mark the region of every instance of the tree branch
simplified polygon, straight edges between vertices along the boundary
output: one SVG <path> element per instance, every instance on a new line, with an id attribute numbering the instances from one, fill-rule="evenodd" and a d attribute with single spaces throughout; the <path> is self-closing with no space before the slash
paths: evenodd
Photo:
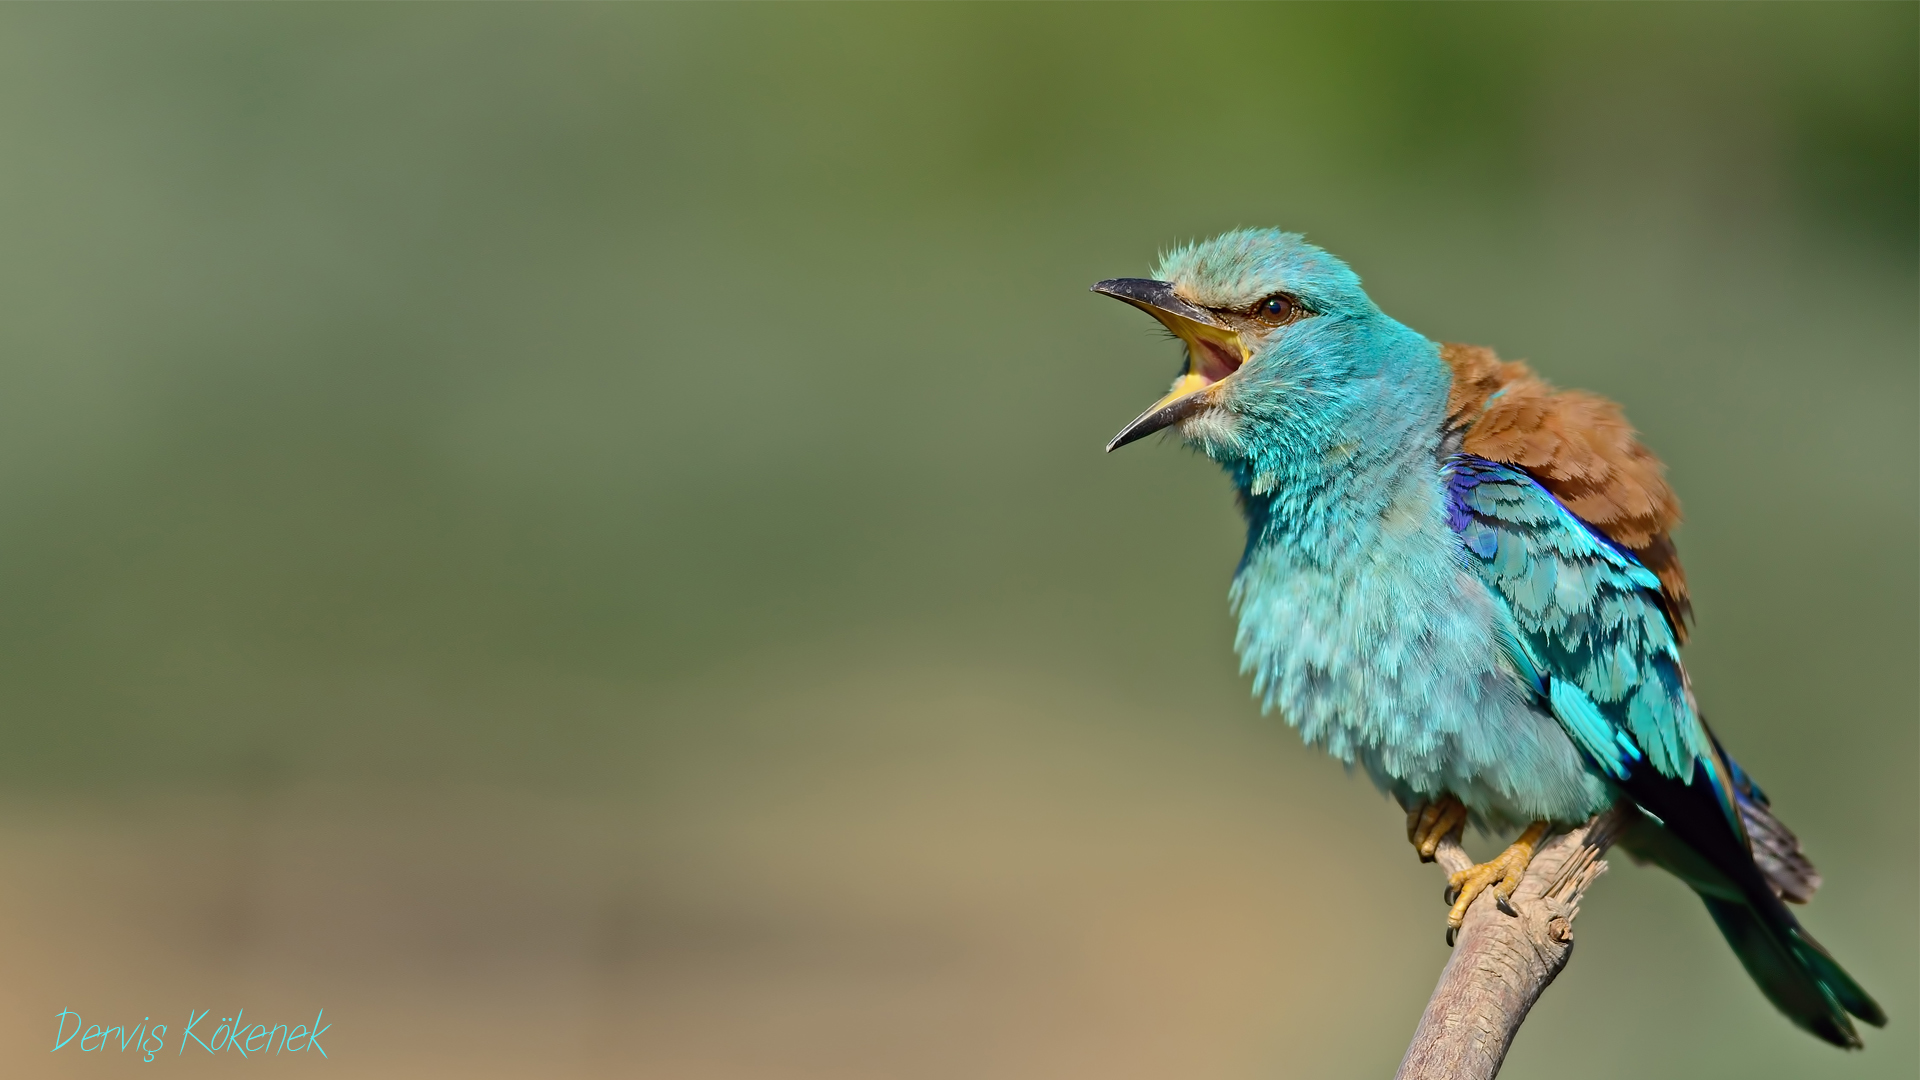
<path id="1" fill-rule="evenodd" d="M 1601 858 L 1626 819 L 1618 805 L 1577 828 L 1543 842 L 1510 902 L 1518 917 L 1499 912 L 1490 888 L 1469 907 L 1451 954 L 1400 1067 L 1395 1080 L 1490 1080 L 1497 1075 L 1510 1045 L 1534 1003 L 1569 961 L 1573 942 L 1572 923 L 1584 891 L 1607 867 Z M 1435 859 L 1449 875 L 1474 863 L 1460 846 L 1458 829 L 1440 844 Z"/>

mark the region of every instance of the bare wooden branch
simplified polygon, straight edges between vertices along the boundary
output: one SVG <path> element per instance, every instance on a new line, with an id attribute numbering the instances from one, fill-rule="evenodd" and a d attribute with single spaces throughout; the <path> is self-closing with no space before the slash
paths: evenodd
<path id="1" fill-rule="evenodd" d="M 1510 902 L 1518 915 L 1501 913 L 1490 889 L 1479 897 L 1468 910 L 1450 956 L 1396 1076 L 1398 1080 L 1493 1080 L 1531 1007 L 1569 961 L 1573 942 L 1572 923 L 1584 891 L 1607 867 L 1602 857 L 1625 820 L 1618 806 L 1575 829 L 1544 841 Z M 1458 829 L 1437 850 L 1435 860 L 1449 875 L 1474 863 L 1460 846 Z"/>

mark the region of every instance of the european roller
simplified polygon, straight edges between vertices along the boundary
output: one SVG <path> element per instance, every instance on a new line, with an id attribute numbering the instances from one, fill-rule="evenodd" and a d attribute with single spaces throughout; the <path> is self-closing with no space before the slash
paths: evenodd
<path id="1" fill-rule="evenodd" d="M 1792 834 L 1701 718 L 1679 651 L 1690 615 L 1687 585 L 1670 536 L 1679 506 L 1656 461 L 1612 402 L 1584 393 L 1555 391 L 1521 363 L 1503 362 L 1483 348 L 1437 344 L 1382 313 L 1345 263 L 1291 233 L 1234 231 L 1165 255 L 1152 279 L 1112 279 L 1092 288 L 1148 312 L 1185 344 L 1185 363 L 1171 390 L 1113 438 L 1109 451 L 1165 428 L 1221 465 L 1233 481 L 1247 524 L 1247 543 L 1228 595 L 1237 617 L 1236 649 L 1256 695 L 1312 744 L 1363 770 L 1408 812 L 1408 835 L 1423 860 L 1463 821 L 1494 832 L 1524 830 L 1499 857 L 1452 877 L 1449 940 L 1476 896 L 1490 888 L 1504 906 L 1543 837 L 1625 800 L 1639 810 L 1619 841 L 1633 856 L 1671 871 L 1693 888 L 1763 994 L 1797 1025 L 1842 1048 L 1862 1045 L 1850 1016 L 1883 1026 L 1883 1011 L 1804 929 L 1785 902 L 1805 903 L 1821 881 Z"/>

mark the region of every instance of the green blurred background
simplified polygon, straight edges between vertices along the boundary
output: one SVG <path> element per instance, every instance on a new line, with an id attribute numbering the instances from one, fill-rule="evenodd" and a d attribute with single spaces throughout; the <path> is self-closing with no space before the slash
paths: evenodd
<path id="1" fill-rule="evenodd" d="M 1348 257 L 1386 309 L 1435 338 L 1483 343 L 1625 403 L 1687 501 L 1682 543 L 1701 615 L 1689 661 L 1706 710 L 1827 875 L 1807 921 L 1893 1015 L 1861 1055 L 1839 1055 L 1774 1016 L 1681 885 L 1621 861 L 1587 900 L 1579 953 L 1518 1040 L 1507 1077 L 1912 1077 L 1917 1069 L 1916 524 L 1917 39 L 1916 6 L 13 6 L 0 11 L 0 857 L 0 1070 L 70 1076 L 110 1066 L 50 1045 L 60 1008 L 112 1023 L 243 1006 L 262 1019 L 328 1011 L 332 1060 L 249 1063 L 269 1073 L 727 1078 L 1373 1077 L 1390 1075 L 1444 958 L 1439 875 L 1412 859 L 1395 808 L 1256 710 L 1234 668 L 1225 593 L 1241 530 L 1217 471 L 1164 442 L 1104 457 L 1101 444 L 1165 385 L 1177 356 L 1140 316 L 1084 291 L 1096 278 L 1143 273 L 1165 246 L 1237 225 L 1286 225 Z M 170 1051 L 149 1069 L 202 1076 Z"/>

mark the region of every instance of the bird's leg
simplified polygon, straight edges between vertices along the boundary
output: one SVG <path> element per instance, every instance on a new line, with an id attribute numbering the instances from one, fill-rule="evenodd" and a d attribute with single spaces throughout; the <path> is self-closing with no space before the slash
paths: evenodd
<path id="1" fill-rule="evenodd" d="M 1464 824 L 1469 812 L 1458 799 L 1449 794 L 1429 802 L 1423 802 L 1409 811 L 1407 824 L 1409 842 L 1415 846 L 1422 862 L 1433 862 L 1436 850 L 1443 839 Z"/>
<path id="2" fill-rule="evenodd" d="M 1536 821 L 1530 825 L 1514 843 L 1493 859 L 1452 874 L 1449 880 L 1449 891 L 1454 899 L 1448 915 L 1449 938 L 1460 926 L 1471 903 L 1489 887 L 1493 888 L 1498 906 L 1509 914 L 1516 914 L 1507 901 L 1519 884 L 1548 826 L 1545 821 Z"/>

